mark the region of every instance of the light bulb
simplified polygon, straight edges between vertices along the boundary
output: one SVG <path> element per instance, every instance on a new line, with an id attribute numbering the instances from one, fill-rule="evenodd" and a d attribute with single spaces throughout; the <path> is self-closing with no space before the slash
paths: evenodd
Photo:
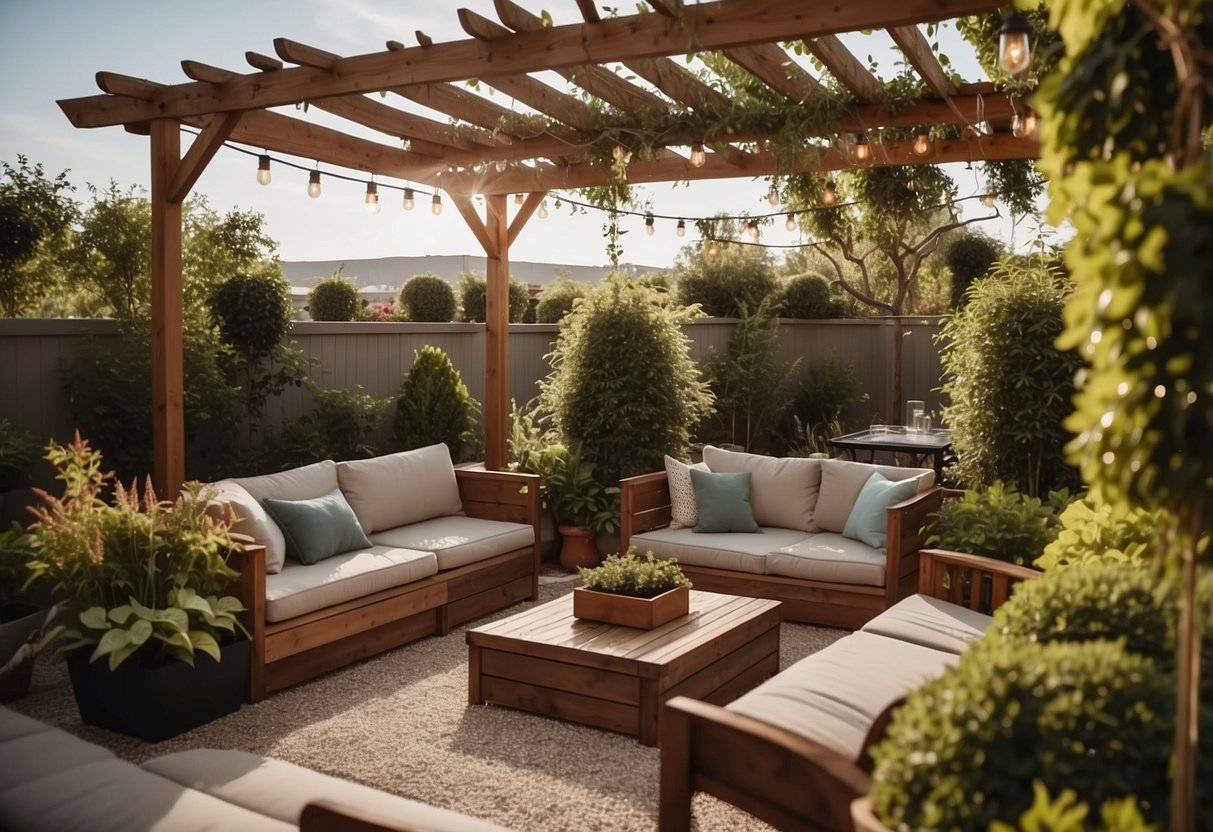
<path id="1" fill-rule="evenodd" d="M 854 154 L 857 161 L 862 162 L 866 162 L 870 156 L 870 147 L 866 133 L 858 133 L 855 138 Z"/>
<path id="2" fill-rule="evenodd" d="M 702 144 L 693 144 L 692 147 L 689 161 L 692 166 L 698 168 L 703 167 L 706 163 L 706 153 Z"/>
<path id="3" fill-rule="evenodd" d="M 917 191 L 917 184 L 915 178 L 909 178 L 906 183 L 906 190 L 912 193 Z"/>
<path id="4" fill-rule="evenodd" d="M 365 199 L 365 206 L 367 211 L 371 213 L 378 213 L 380 209 L 377 186 L 373 181 L 367 184 Z"/>
<path id="5" fill-rule="evenodd" d="M 926 130 L 916 131 L 912 148 L 914 153 L 919 156 L 925 156 L 929 153 L 931 148 L 929 135 Z"/>
<path id="6" fill-rule="evenodd" d="M 268 154 L 261 154 L 258 158 L 258 165 L 256 179 L 258 183 L 263 186 L 269 185 L 271 181 L 271 173 L 270 168 L 271 160 Z"/>
<path id="7" fill-rule="evenodd" d="M 778 191 L 773 187 L 768 194 L 768 201 L 770 205 L 774 207 L 778 205 L 780 200 Z"/>
<path id="8" fill-rule="evenodd" d="M 1035 135 L 1038 127 L 1038 117 L 1034 110 L 1029 109 L 1024 117 L 1024 128 L 1026 132 L 1025 135 L 1030 136 Z"/>
<path id="9" fill-rule="evenodd" d="M 988 191 L 983 198 L 983 204 L 989 208 L 993 208 L 995 204 L 997 195 L 995 191 Z"/>
<path id="10" fill-rule="evenodd" d="M 321 195 L 321 176 L 319 170 L 314 170 L 309 173 L 309 182 L 307 186 L 307 193 L 309 197 L 315 199 Z"/>
<path id="11" fill-rule="evenodd" d="M 546 219 L 549 215 L 547 204 L 547 199 L 542 200 L 538 211 L 538 215 L 540 219 Z"/>
<path id="12" fill-rule="evenodd" d="M 655 233 L 654 217 L 650 214 L 645 217 L 645 231 L 648 236 L 653 236 Z"/>
<path id="13" fill-rule="evenodd" d="M 435 192 L 432 197 L 431 204 L 431 211 L 434 216 L 438 216 L 442 214 L 443 208 L 441 197 L 439 193 Z"/>
<path id="14" fill-rule="evenodd" d="M 1029 109 L 1022 114 L 1017 113 L 1013 116 L 1012 123 L 1012 134 L 1016 137 L 1021 138 L 1030 137 L 1035 134 L 1037 127 L 1037 116 L 1033 110 Z"/>
<path id="15" fill-rule="evenodd" d="M 756 241 L 759 237 L 759 227 L 756 220 L 749 221 L 746 231 L 747 235 L 752 239 Z"/>
<path id="16" fill-rule="evenodd" d="M 832 181 L 828 181 L 824 188 L 821 197 L 821 202 L 823 205 L 830 206 L 835 204 L 836 200 L 836 184 Z"/>
<path id="17" fill-rule="evenodd" d="M 786 218 L 785 225 L 786 230 L 790 232 L 795 231 L 797 227 L 796 219 L 794 213 L 788 213 Z"/>
<path id="18" fill-rule="evenodd" d="M 750 222 L 749 218 L 745 217 L 739 217 L 738 220 L 738 233 L 745 233 L 749 226 Z"/>
<path id="19" fill-rule="evenodd" d="M 714 258 L 720 254 L 720 247 L 717 241 L 713 240 L 709 242 L 707 249 L 707 254 L 709 258 Z"/>
<path id="20" fill-rule="evenodd" d="M 525 197 L 523 193 L 515 193 L 514 204 L 517 206 L 522 206 L 525 202 Z"/>
<path id="21" fill-rule="evenodd" d="M 1029 69 L 1031 62 L 1031 27 L 1026 17 L 1017 11 L 1013 11 L 1006 18 L 1000 31 L 999 44 L 999 63 L 1004 70 L 1013 76 L 1020 75 Z"/>
<path id="22" fill-rule="evenodd" d="M 404 189 L 403 200 L 403 206 L 404 210 L 409 211 L 413 210 L 415 203 L 415 191 L 411 188 L 407 187 Z"/>
<path id="23" fill-rule="evenodd" d="M 612 156 L 616 162 L 621 162 L 628 156 L 628 150 L 620 144 L 616 144 L 612 150 Z"/>
<path id="24" fill-rule="evenodd" d="M 684 237 L 686 232 L 686 225 L 684 219 L 679 219 L 676 226 L 676 235 L 679 237 Z"/>

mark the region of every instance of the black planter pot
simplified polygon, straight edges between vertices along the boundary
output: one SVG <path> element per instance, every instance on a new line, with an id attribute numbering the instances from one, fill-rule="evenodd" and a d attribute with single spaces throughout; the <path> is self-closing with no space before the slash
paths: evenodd
<path id="1" fill-rule="evenodd" d="M 149 668 L 130 659 L 111 672 L 105 659 L 89 664 L 89 650 L 76 651 L 67 660 L 70 677 L 81 718 L 85 723 L 153 742 L 162 741 L 237 710 L 244 700 L 248 684 L 250 663 L 250 642 L 246 639 L 221 647 L 222 661 L 217 663 L 205 654 L 196 655 L 194 668 L 177 660 Z"/>

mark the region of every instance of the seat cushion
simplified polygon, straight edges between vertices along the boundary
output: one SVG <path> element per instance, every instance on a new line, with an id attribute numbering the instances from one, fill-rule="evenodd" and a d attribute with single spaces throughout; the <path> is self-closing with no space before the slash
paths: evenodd
<path id="1" fill-rule="evenodd" d="M 372 543 L 382 546 L 432 552 L 436 555 L 438 571 L 442 571 L 532 546 L 534 542 L 534 528 L 529 525 L 455 515 L 428 520 L 379 532 L 371 536 Z"/>
<path id="2" fill-rule="evenodd" d="M 215 484 L 220 490 L 220 499 L 229 500 L 240 516 L 248 518 L 248 525 L 237 524 L 234 531 L 247 534 L 266 546 L 265 560 L 267 574 L 275 574 L 282 569 L 286 556 L 285 540 L 281 531 L 268 516 L 259 502 L 266 498 L 301 500 L 323 496 L 337 487 L 336 464 L 331 459 L 270 475 L 224 480 Z M 238 491 L 225 488 L 228 483 L 234 484 L 251 498 L 251 504 L 243 499 Z"/>
<path id="3" fill-rule="evenodd" d="M 833 533 L 819 533 L 770 553 L 766 559 L 766 574 L 820 581 L 882 587 L 886 583 L 886 555 L 864 543 Z"/>
<path id="4" fill-rule="evenodd" d="M 766 574 L 765 562 L 769 552 L 804 540 L 808 536 L 803 532 L 769 527 L 760 529 L 760 534 L 738 533 L 698 534 L 689 529 L 658 529 L 631 536 L 630 541 L 642 555 L 649 550 L 660 557 L 677 559 L 680 564 L 759 574 Z"/>
<path id="5" fill-rule="evenodd" d="M 862 626 L 863 631 L 885 636 L 960 655 L 970 643 L 982 636 L 992 621 L 992 617 L 941 599 L 918 594 L 903 599 Z"/>
<path id="6" fill-rule="evenodd" d="M 219 798 L 235 806 L 244 807 L 287 823 L 296 823 L 305 805 L 315 800 L 329 800 L 407 823 L 410 828 L 456 832 L 503 832 L 501 827 L 444 809 L 437 808 L 285 762 L 240 751 L 204 749 L 169 754 L 143 762 L 143 768 L 182 785 Z"/>
<path id="7" fill-rule="evenodd" d="M 852 760 L 857 760 L 868 729 L 887 706 L 957 662 L 957 655 L 861 631 L 844 637 L 824 649 L 801 660 L 727 706 L 731 710 L 794 732 L 819 743 Z"/>
<path id="8" fill-rule="evenodd" d="M 62 772 L 66 768 L 114 758 L 109 750 L 6 708 L 0 708 L 0 760 L 21 763 L 0 765 L 0 793 L 39 779 Z M 0 828 L 8 828 L 1 822 Z"/>
<path id="9" fill-rule="evenodd" d="M 341 487 L 367 535 L 440 516 L 456 514 L 462 512 L 462 503 L 449 451 L 446 445 L 442 443 L 365 460 L 344 461 L 337 464 L 337 474 Z"/>
<path id="10" fill-rule="evenodd" d="M 863 463 L 834 459 L 820 460 L 822 473 L 821 487 L 813 520 L 814 527 L 810 531 L 826 531 L 842 533 L 852 509 L 863 487 L 873 472 L 878 472 L 887 480 L 895 482 L 920 476 L 918 492 L 926 491 L 934 485 L 935 476 L 933 469 L 901 467 Z"/>
<path id="11" fill-rule="evenodd" d="M 366 549 L 339 554 L 312 565 L 304 565 L 295 561 L 287 561 L 280 573 L 266 578 L 266 621 L 276 622 L 366 596 L 372 593 L 409 583 L 433 575 L 438 571 L 434 553 L 382 546 L 373 546 Z"/>
<path id="12" fill-rule="evenodd" d="M 712 472 L 737 472 L 748 471 L 751 475 L 751 500 L 754 518 L 759 525 L 807 531 L 812 529 L 812 523 L 821 482 L 821 460 L 804 458 L 780 458 L 730 451 L 709 445 L 704 447 L 704 461 Z"/>

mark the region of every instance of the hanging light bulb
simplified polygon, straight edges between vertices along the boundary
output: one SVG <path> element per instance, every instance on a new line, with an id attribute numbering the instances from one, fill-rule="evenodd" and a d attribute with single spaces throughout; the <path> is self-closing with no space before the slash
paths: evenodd
<path id="1" fill-rule="evenodd" d="M 866 162 L 870 157 L 870 146 L 865 132 L 861 132 L 855 135 L 854 153 L 855 159 L 859 162 Z"/>
<path id="2" fill-rule="evenodd" d="M 310 198 L 318 198 L 321 194 L 321 175 L 319 170 L 314 170 L 309 173 L 309 181 L 307 187 L 307 193 Z"/>
<path id="3" fill-rule="evenodd" d="M 786 230 L 790 232 L 795 231 L 797 227 L 796 219 L 794 213 L 788 213 L 786 217 L 785 226 Z"/>
<path id="4" fill-rule="evenodd" d="M 993 208 L 996 202 L 997 194 L 994 190 L 990 190 L 983 196 L 983 204 L 988 208 Z"/>
<path id="5" fill-rule="evenodd" d="M 629 154 L 629 150 L 620 144 L 616 144 L 612 150 L 612 156 L 616 162 L 623 162 Z"/>
<path id="6" fill-rule="evenodd" d="M 906 183 L 906 190 L 912 193 L 917 191 L 917 184 L 915 179 L 911 177 Z"/>
<path id="7" fill-rule="evenodd" d="M 434 216 L 438 216 L 442 214 L 443 206 L 440 194 L 436 190 L 432 196 L 431 207 L 431 211 Z"/>
<path id="8" fill-rule="evenodd" d="M 525 197 L 523 193 L 516 193 L 514 199 L 514 204 L 517 206 L 522 206 L 525 202 Z"/>
<path id="9" fill-rule="evenodd" d="M 680 218 L 677 223 L 676 228 L 676 235 L 680 237 L 684 237 L 686 232 L 686 225 L 684 220 Z"/>
<path id="10" fill-rule="evenodd" d="M 271 173 L 270 168 L 271 160 L 269 154 L 262 154 L 258 156 L 258 165 L 256 177 L 258 184 L 265 186 L 270 184 L 271 180 Z"/>
<path id="11" fill-rule="evenodd" d="M 920 156 L 925 156 L 930 152 L 931 146 L 929 134 L 926 129 L 922 128 L 915 131 L 914 140 L 912 148 L 914 154 Z"/>
<path id="12" fill-rule="evenodd" d="M 707 246 L 707 256 L 710 258 L 714 258 L 718 256 L 720 252 L 720 246 L 718 242 L 714 240 L 710 240 Z"/>
<path id="13" fill-rule="evenodd" d="M 538 210 L 538 215 L 540 219 L 546 219 L 549 215 L 547 204 L 547 200 L 543 199 Z"/>
<path id="14" fill-rule="evenodd" d="M 415 205 L 415 194 L 414 189 L 407 187 L 404 189 L 403 200 L 403 208 L 407 211 L 412 211 Z"/>
<path id="15" fill-rule="evenodd" d="M 1013 76 L 1017 76 L 1026 72 L 1030 67 L 1032 58 L 1030 40 L 1032 32 L 1029 22 L 1025 16 L 1017 11 L 1012 11 L 1005 19 L 999 34 L 999 63 L 1004 70 Z"/>
<path id="16" fill-rule="evenodd" d="M 746 234 L 753 240 L 758 240 L 760 232 L 758 224 L 756 220 L 751 220 L 746 227 Z"/>
<path id="17" fill-rule="evenodd" d="M 826 206 L 833 206 L 836 202 L 836 184 L 832 181 L 828 181 L 823 190 L 821 197 L 821 203 Z"/>
<path id="18" fill-rule="evenodd" d="M 744 234 L 748 229 L 750 222 L 749 217 L 738 217 L 738 234 Z"/>
<path id="19" fill-rule="evenodd" d="M 377 189 L 377 185 L 373 182 L 368 182 L 366 190 L 365 203 L 366 210 L 371 213 L 378 213 L 380 209 L 379 200 Z"/>
<path id="20" fill-rule="evenodd" d="M 697 143 L 692 145 L 689 162 L 692 166 L 698 168 L 703 167 L 706 163 L 706 153 L 702 144 Z"/>
<path id="21" fill-rule="evenodd" d="M 645 216 L 645 231 L 648 236 L 653 236 L 655 232 L 654 216 L 650 213 Z"/>
<path id="22" fill-rule="evenodd" d="M 1029 137 L 1035 135 L 1038 127 L 1038 117 L 1034 110 L 1029 108 L 1024 116 L 1023 123 L 1025 135 Z"/>
<path id="23" fill-rule="evenodd" d="M 779 205 L 780 200 L 778 190 L 772 187 L 768 194 L 768 200 L 769 204 L 773 207 Z"/>
<path id="24" fill-rule="evenodd" d="M 1023 114 L 1017 112 L 1013 117 L 1012 122 L 1012 133 L 1015 137 L 1022 138 L 1029 137 L 1035 134 L 1037 127 L 1037 116 L 1033 110 L 1027 109 Z"/>

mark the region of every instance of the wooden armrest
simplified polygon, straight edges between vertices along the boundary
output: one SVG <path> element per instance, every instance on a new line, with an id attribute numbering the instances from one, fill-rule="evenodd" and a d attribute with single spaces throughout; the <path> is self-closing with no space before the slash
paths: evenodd
<path id="1" fill-rule="evenodd" d="M 667 473 L 663 470 L 620 479 L 620 545 L 625 551 L 632 535 L 636 533 L 668 526 L 670 519 L 670 500 Z"/>
<path id="2" fill-rule="evenodd" d="M 306 805 L 300 815 L 299 824 L 299 832 L 432 832 L 436 828 L 430 823 L 418 825 L 408 821 L 389 817 L 360 808 L 325 799 L 318 799 Z"/>
<path id="3" fill-rule="evenodd" d="M 1041 575 L 1038 570 L 983 556 L 935 549 L 920 550 L 919 593 L 964 605 L 981 612 L 990 613 L 1008 599 L 1013 584 Z M 983 586 L 990 585 L 988 590 L 972 591 L 970 587 Z"/>
<path id="4" fill-rule="evenodd" d="M 934 487 L 913 496 L 906 500 L 891 506 L 888 510 L 888 531 L 887 550 L 890 557 L 896 558 L 919 549 L 922 545 L 921 531 L 929 516 L 937 511 L 941 503 L 943 488 Z"/>
<path id="5" fill-rule="evenodd" d="M 515 472 L 491 471 L 476 469 L 454 469 L 465 514 L 471 517 L 524 523 L 538 528 L 540 516 L 539 494 L 541 479 L 538 475 Z"/>

